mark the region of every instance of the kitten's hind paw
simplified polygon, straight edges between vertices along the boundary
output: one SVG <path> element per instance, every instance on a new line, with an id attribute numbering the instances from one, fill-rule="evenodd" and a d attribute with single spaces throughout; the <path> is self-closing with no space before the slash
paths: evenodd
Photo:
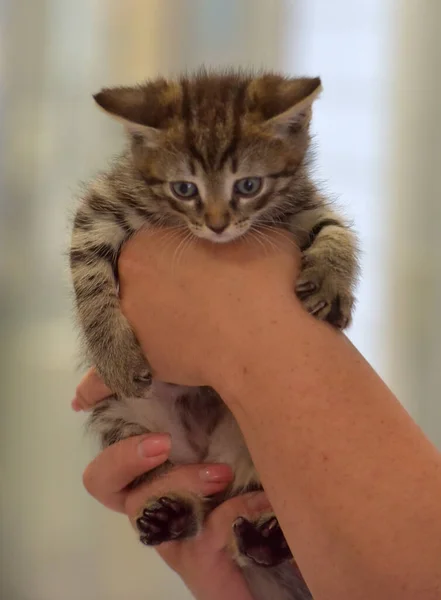
<path id="1" fill-rule="evenodd" d="M 195 502 L 189 497 L 185 497 L 173 494 L 148 501 L 140 515 L 136 520 L 136 526 L 140 535 L 140 541 L 144 544 L 150 546 L 158 545 L 164 542 L 191 537 L 198 532 L 202 520 Z"/>
<path id="2" fill-rule="evenodd" d="M 278 523 L 277 518 L 273 515 L 267 515 L 253 522 L 252 522 L 240 516 L 234 523 L 233 528 L 238 554 L 237 558 L 239 563 L 251 562 L 259 565 L 268 567 L 275 566 L 287 560 L 292 559 L 292 554 L 289 548 Z"/>

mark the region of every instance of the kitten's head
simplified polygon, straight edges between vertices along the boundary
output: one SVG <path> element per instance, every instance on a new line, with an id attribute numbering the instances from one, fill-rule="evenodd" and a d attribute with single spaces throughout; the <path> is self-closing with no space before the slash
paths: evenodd
<path id="1" fill-rule="evenodd" d="M 194 76 L 171 80 L 158 79 L 139 86 L 105 89 L 93 98 L 107 112 L 124 123 L 130 136 L 133 164 L 147 186 L 149 202 L 166 223 L 185 223 L 195 235 L 217 242 L 227 242 L 241 235 L 260 221 L 274 219 L 289 205 L 291 209 L 303 199 L 295 197 L 296 181 L 300 174 L 309 142 L 309 125 L 312 103 L 321 89 L 320 78 L 287 78 L 272 73 L 254 76 L 240 72 L 218 73 L 201 72 Z"/>

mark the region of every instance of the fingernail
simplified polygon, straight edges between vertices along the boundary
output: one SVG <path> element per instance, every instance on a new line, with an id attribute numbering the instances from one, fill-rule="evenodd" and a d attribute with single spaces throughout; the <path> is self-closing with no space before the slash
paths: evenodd
<path id="1" fill-rule="evenodd" d="M 140 442 L 138 449 L 141 457 L 145 458 L 149 458 L 157 456 L 163 454 L 168 454 L 170 450 L 171 446 L 171 440 L 170 435 L 166 434 L 153 434 L 148 437 Z"/>
<path id="2" fill-rule="evenodd" d="M 247 497 L 247 504 L 249 509 L 253 511 L 262 511 L 266 509 L 272 509 L 271 505 L 265 493 L 263 492 L 257 492 Z"/>
<path id="3" fill-rule="evenodd" d="M 199 471 L 199 476 L 201 480 L 208 482 L 227 482 L 232 480 L 233 476 L 231 468 L 227 465 L 222 465 L 212 465 L 206 466 Z"/>

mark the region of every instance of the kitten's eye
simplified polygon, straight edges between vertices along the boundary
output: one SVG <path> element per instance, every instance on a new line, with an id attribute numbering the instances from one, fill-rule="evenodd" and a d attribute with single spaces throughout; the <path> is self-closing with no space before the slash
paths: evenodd
<path id="1" fill-rule="evenodd" d="M 262 178 L 258 177 L 250 177 L 241 179 L 235 182 L 234 188 L 235 192 L 242 196 L 246 197 L 250 197 L 255 195 L 259 192 L 261 188 L 263 183 Z"/>
<path id="2" fill-rule="evenodd" d="M 194 183 L 190 182 L 182 181 L 177 181 L 179 182 L 174 182 L 170 184 L 172 190 L 174 194 L 180 198 L 185 199 L 192 199 L 198 195 L 198 188 Z"/>

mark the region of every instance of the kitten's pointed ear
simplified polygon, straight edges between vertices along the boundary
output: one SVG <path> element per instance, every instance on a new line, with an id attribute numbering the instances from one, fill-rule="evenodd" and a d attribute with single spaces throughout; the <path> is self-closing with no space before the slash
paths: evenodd
<path id="1" fill-rule="evenodd" d="M 174 99 L 170 85 L 162 79 L 142 86 L 107 88 L 93 96 L 97 104 L 112 117 L 124 124 L 128 133 L 134 136 L 143 138 L 148 145 L 156 145 L 161 135 L 161 130 L 167 126 L 167 118 L 170 114 L 171 105 Z"/>
<path id="2" fill-rule="evenodd" d="M 253 102 L 260 113 L 263 127 L 277 135 L 287 135 L 296 133 L 307 128 L 311 118 L 313 103 L 322 90 L 321 78 L 299 78 L 287 79 L 276 76 L 267 76 L 254 81 L 254 87 L 250 93 L 254 95 Z"/>

